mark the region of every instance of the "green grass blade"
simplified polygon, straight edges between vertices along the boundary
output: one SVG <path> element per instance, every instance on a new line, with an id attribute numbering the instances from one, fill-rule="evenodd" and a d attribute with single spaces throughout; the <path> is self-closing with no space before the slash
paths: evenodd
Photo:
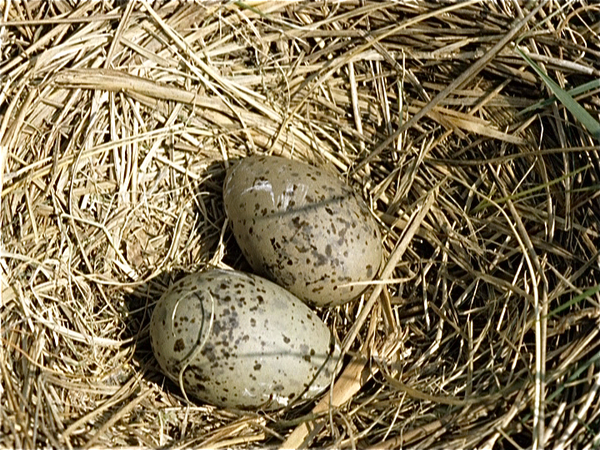
<path id="1" fill-rule="evenodd" d="M 578 174 L 590 168 L 592 165 L 586 165 L 562 176 L 547 182 L 547 183 L 538 185 L 532 188 L 525 190 L 494 200 L 496 204 L 500 205 L 510 200 L 518 200 L 536 192 L 546 189 L 546 188 L 561 182 L 569 178 L 575 177 Z M 489 201 L 483 200 L 471 210 L 471 214 L 475 214 L 492 205 Z"/>
<path id="2" fill-rule="evenodd" d="M 576 296 L 576 297 L 552 310 L 548 315 L 548 317 L 551 317 L 558 314 L 558 313 L 563 311 L 573 305 L 574 305 L 587 298 L 590 297 L 600 291 L 600 284 L 587 290 L 581 294 Z"/>
<path id="3" fill-rule="evenodd" d="M 533 69 L 542 79 L 558 99 L 577 119 L 588 131 L 595 139 L 600 140 L 600 123 L 593 118 L 568 92 L 563 89 L 553 80 L 525 53 L 517 46 L 516 49 L 521 56 Z"/>
<path id="4" fill-rule="evenodd" d="M 576 87 L 567 91 L 569 95 L 573 97 L 594 89 L 600 88 L 600 79 L 596 79 Z M 558 99 L 554 95 L 546 99 L 536 103 L 518 112 L 517 116 L 521 116 L 529 113 L 538 109 L 544 108 L 550 105 Z"/>

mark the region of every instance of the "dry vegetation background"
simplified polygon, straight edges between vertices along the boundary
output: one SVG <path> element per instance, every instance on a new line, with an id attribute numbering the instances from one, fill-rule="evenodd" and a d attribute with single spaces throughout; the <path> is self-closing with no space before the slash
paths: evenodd
<path id="1" fill-rule="evenodd" d="M 158 447 L 291 446 L 298 436 L 312 447 L 377 448 L 600 448 L 600 405 L 599 188 L 600 166 L 598 142 L 551 95 L 539 77 L 515 50 L 516 43 L 564 89 L 582 88 L 573 95 L 598 120 L 600 106 L 600 6 L 594 2 L 443 1 L 189 2 L 178 1 L 92 2 L 0 1 L 0 130 L 2 258 L 0 446 L 21 448 Z M 271 414 L 226 410 L 185 402 L 179 390 L 159 373 L 149 347 L 148 322 L 154 303 L 173 279 L 211 264 L 244 267 L 225 220 L 220 192 L 227 161 L 258 152 L 276 153 L 328 168 L 344 177 L 368 200 L 381 223 L 388 264 L 376 291 L 353 304 L 319 313 L 346 347 L 348 368 L 333 392 L 334 407 L 313 409 L 314 403 Z"/>

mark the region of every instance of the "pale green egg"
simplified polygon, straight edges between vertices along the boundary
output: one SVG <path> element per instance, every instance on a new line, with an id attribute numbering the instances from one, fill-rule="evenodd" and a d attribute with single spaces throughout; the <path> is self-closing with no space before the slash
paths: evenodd
<path id="1" fill-rule="evenodd" d="M 364 201 L 355 194 L 351 188 L 336 176 L 304 163 L 274 156 L 252 156 L 243 159 L 228 171 L 223 193 L 226 212 L 231 222 L 234 235 L 245 257 L 255 271 L 289 290 L 303 300 L 317 306 L 331 306 L 343 304 L 358 297 L 377 273 L 382 259 L 382 241 L 379 227 Z"/>
<path id="2" fill-rule="evenodd" d="M 332 380 L 340 354 L 340 348 L 331 332 L 316 314 L 301 301 L 283 288 L 263 278 L 238 272 L 215 269 L 186 276 L 165 293 L 158 302 L 153 312 L 150 325 L 151 346 L 162 371 L 178 385 L 180 374 L 186 394 L 211 404 L 224 407 L 271 410 L 288 406 L 299 399 L 310 399 L 325 390 Z"/>

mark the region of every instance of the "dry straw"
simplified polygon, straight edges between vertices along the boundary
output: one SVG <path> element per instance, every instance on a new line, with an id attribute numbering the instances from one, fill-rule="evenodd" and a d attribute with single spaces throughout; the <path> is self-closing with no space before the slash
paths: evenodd
<path id="1" fill-rule="evenodd" d="M 600 252 L 600 149 L 593 136 L 599 117 L 600 6 L 592 2 L 407 1 L 261 2 L 24 2 L 0 0 L 0 167 L 2 247 L 0 446 L 17 448 L 170 447 L 478 448 L 600 448 Z M 246 269 L 224 218 L 221 194 L 224 172 L 232 160 L 254 153 L 274 153 L 324 167 L 346 178 L 369 202 L 383 229 L 386 259 L 377 280 L 360 301 L 319 313 L 347 350 L 344 371 L 321 399 L 275 413 L 226 410 L 186 401 L 180 388 L 159 374 L 149 346 L 148 325 L 153 305 L 174 279 L 212 264 Z"/>

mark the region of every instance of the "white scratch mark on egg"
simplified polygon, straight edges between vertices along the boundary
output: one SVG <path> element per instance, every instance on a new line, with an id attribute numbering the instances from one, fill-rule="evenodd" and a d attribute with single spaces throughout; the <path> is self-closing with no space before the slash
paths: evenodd
<path id="1" fill-rule="evenodd" d="M 244 189 L 241 194 L 242 196 L 246 195 L 251 192 L 260 191 L 264 191 L 269 193 L 272 201 L 275 205 L 275 196 L 273 192 L 273 188 L 271 182 L 267 180 L 258 180 L 254 185 Z"/>
<path id="2" fill-rule="evenodd" d="M 305 206 L 305 199 L 308 192 L 308 186 L 304 184 L 299 185 L 288 185 L 280 196 L 279 201 L 282 210 L 287 210 L 289 203 L 292 199 L 296 202 L 295 203 L 294 207 L 298 208 L 304 206 Z"/>

